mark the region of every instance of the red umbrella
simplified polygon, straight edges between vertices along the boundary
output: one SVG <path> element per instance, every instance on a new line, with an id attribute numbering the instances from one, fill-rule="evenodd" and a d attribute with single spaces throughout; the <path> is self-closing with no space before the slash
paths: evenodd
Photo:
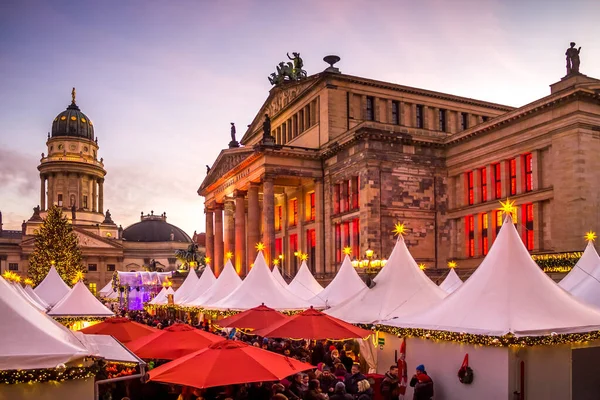
<path id="1" fill-rule="evenodd" d="M 311 307 L 311 308 L 301 313 L 263 329 L 253 332 L 254 334 L 264 337 L 310 339 L 318 340 L 323 339 L 340 340 L 354 338 L 365 338 L 371 334 L 371 331 L 360 328 L 323 313 Z"/>
<path id="2" fill-rule="evenodd" d="M 117 317 L 109 318 L 99 323 L 80 330 L 80 332 L 87 334 L 96 334 L 111 335 L 122 343 L 127 343 L 139 338 L 152 334 L 158 331 L 158 330 L 149 326 L 132 321 L 127 318 Z"/>
<path id="3" fill-rule="evenodd" d="M 272 325 L 278 322 L 289 319 L 287 316 L 275 310 L 264 305 L 264 303 L 259 306 L 215 322 L 218 326 L 228 328 L 234 328 L 251 329 L 255 330 L 264 328 Z"/>
<path id="4" fill-rule="evenodd" d="M 172 360 L 183 356 L 198 350 L 206 348 L 210 345 L 224 340 L 224 338 L 192 327 L 186 324 L 175 324 L 165 329 L 158 331 L 151 335 L 146 336 L 125 344 L 129 349 L 139 357 L 145 359 L 159 359 Z"/>
<path id="5" fill-rule="evenodd" d="M 202 388 L 266 381 L 277 381 L 299 372 L 315 368 L 314 366 L 238 341 L 226 340 L 158 367 L 150 371 L 150 381 L 153 381 Z"/>

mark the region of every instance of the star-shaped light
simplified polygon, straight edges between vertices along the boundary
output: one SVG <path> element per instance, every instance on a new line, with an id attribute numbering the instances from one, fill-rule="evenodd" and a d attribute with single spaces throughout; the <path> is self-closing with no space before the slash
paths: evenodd
<path id="1" fill-rule="evenodd" d="M 258 242 L 260 243 L 257 243 L 255 247 L 257 251 L 264 251 L 265 247 L 265 246 L 262 242 Z"/>
<path id="2" fill-rule="evenodd" d="M 210 264 L 211 260 L 211 258 L 207 256 L 203 258 L 205 259 L 204 260 L 205 264 Z"/>
<path id="3" fill-rule="evenodd" d="M 25 284 L 28 285 L 33 285 L 33 280 L 29 278 L 25 278 L 24 281 Z"/>
<path id="4" fill-rule="evenodd" d="M 591 241 L 595 241 L 595 240 L 597 237 L 596 233 L 592 231 L 590 231 L 586 233 L 585 237 L 586 241 L 590 242 Z"/>
<path id="5" fill-rule="evenodd" d="M 308 254 L 304 253 L 302 253 L 300 257 L 302 261 L 306 261 L 308 258 Z"/>
<path id="6" fill-rule="evenodd" d="M 229 260 L 232 258 L 233 258 L 233 253 L 230 251 L 228 251 L 225 255 L 226 259 Z"/>
<path id="7" fill-rule="evenodd" d="M 12 280 L 13 273 L 12 272 L 7 270 L 7 271 L 4 272 L 2 276 L 7 280 Z"/>
<path id="8" fill-rule="evenodd" d="M 393 232 L 396 236 L 400 236 L 404 234 L 406 231 L 404 224 L 398 223 L 396 223 Z"/>
<path id="9" fill-rule="evenodd" d="M 79 271 L 76 272 L 74 279 L 73 277 L 72 283 L 75 284 L 84 279 L 84 276 L 83 272 Z"/>
<path id="10" fill-rule="evenodd" d="M 449 269 L 450 268 L 455 268 L 457 267 L 457 263 L 455 261 L 451 261 L 447 263 Z"/>
<path id="11" fill-rule="evenodd" d="M 343 252 L 345 255 L 349 255 L 349 257 L 352 253 L 352 248 L 350 247 L 345 247 L 343 250 Z"/>
<path id="12" fill-rule="evenodd" d="M 19 275 L 15 273 L 13 276 L 14 283 L 15 282 L 20 283 L 21 281 L 21 276 L 19 276 Z"/>
<path id="13" fill-rule="evenodd" d="M 509 214 L 513 217 L 516 214 L 517 208 L 515 205 L 515 202 L 507 198 L 505 202 L 500 201 L 501 207 L 498 209 L 502 211 L 504 215 Z"/>
<path id="14" fill-rule="evenodd" d="M 280 265 L 279 264 L 279 260 L 278 259 L 274 259 L 273 261 L 273 265 L 276 266 Z"/>
<path id="15" fill-rule="evenodd" d="M 426 269 L 426 265 L 423 263 L 421 263 L 418 265 L 421 270 L 425 270 Z"/>

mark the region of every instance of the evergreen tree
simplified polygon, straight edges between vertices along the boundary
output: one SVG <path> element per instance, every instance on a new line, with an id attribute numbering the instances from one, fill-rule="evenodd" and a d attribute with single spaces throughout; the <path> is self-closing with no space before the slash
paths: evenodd
<path id="1" fill-rule="evenodd" d="M 47 274 L 53 263 L 59 274 L 66 283 L 70 285 L 77 276 L 78 272 L 83 272 L 82 257 L 79 245 L 78 237 L 74 231 L 72 226 L 62 212 L 62 209 L 56 206 L 52 206 L 47 212 L 47 215 L 38 232 L 35 237 L 35 245 L 33 253 L 29 256 L 29 277 L 33 280 L 35 285 L 39 284 Z"/>

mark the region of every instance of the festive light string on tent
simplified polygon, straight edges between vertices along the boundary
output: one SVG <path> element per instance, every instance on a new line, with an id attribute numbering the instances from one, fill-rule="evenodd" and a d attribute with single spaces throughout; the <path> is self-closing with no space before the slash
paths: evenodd
<path id="1" fill-rule="evenodd" d="M 20 370 L 0 370 L 0 383 L 5 384 L 41 383 L 48 382 L 64 382 L 68 380 L 92 378 L 98 373 L 98 366 L 94 364 L 86 368 L 82 366 L 73 367 L 46 369 Z"/>
<path id="2" fill-rule="evenodd" d="M 531 257 L 544 272 L 559 273 L 569 272 L 576 264 L 582 256 L 584 252 L 568 252 L 566 253 L 532 255 Z"/>
<path id="3" fill-rule="evenodd" d="M 146 304 L 144 308 L 147 311 L 156 311 L 160 310 L 171 311 L 178 311 L 196 313 L 201 313 L 209 316 L 213 318 L 223 317 L 227 317 L 235 315 L 243 311 L 237 310 L 219 310 L 205 309 L 199 306 L 191 306 L 172 304 L 174 305 L 164 304 Z M 294 315 L 303 312 L 303 310 L 284 310 L 280 312 L 287 315 Z"/>
<path id="4" fill-rule="evenodd" d="M 95 323 L 100 322 L 106 319 L 108 317 L 99 317 L 83 316 L 79 316 L 77 317 L 53 317 L 56 321 L 63 325 L 68 327 L 76 323 L 81 322 Z"/>

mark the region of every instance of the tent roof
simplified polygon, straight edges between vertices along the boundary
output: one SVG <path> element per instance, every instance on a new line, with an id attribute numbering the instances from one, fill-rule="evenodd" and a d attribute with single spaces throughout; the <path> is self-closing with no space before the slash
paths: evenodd
<path id="1" fill-rule="evenodd" d="M 382 324 L 409 328 L 417 328 L 495 336 L 502 336 L 510 333 L 516 336 L 544 336 L 553 333 L 563 334 L 594 331 L 600 330 L 600 310 L 581 302 L 558 286 L 532 259 L 515 228 L 511 218 L 507 216 L 497 237 L 488 254 L 476 271 L 460 288 L 436 306 L 416 314 L 382 322 Z"/>
<path id="2" fill-rule="evenodd" d="M 577 298 L 595 306 L 600 308 L 600 264 L 597 264 L 590 274 L 585 276 L 582 280 L 569 290 L 570 293 Z M 588 244 L 587 252 L 590 247 L 595 255 L 596 253 L 593 245 Z"/>
<path id="3" fill-rule="evenodd" d="M 0 335 L 3 339 L 0 343 L 0 370 L 27 369 L 53 368 L 62 363 L 73 361 L 92 354 L 69 330 L 61 326 L 43 313 L 38 310 L 20 296 L 15 296 L 15 292 L 4 279 L 0 279 L 0 318 L 2 322 L 0 326 Z"/>
<path id="4" fill-rule="evenodd" d="M 194 288 L 199 279 L 194 269 L 190 269 L 184 281 L 180 287 L 176 291 L 174 296 L 174 300 L 176 304 L 182 303 L 181 302 L 190 296 L 195 296 Z"/>
<path id="5" fill-rule="evenodd" d="M 223 270 L 220 274 L 215 283 L 210 286 L 205 292 L 186 304 L 189 306 L 203 306 L 208 304 L 212 304 L 222 299 L 230 294 L 242 284 L 242 280 L 238 275 L 233 265 L 229 259 Z"/>
<path id="6" fill-rule="evenodd" d="M 104 306 L 88 289 L 83 282 L 79 281 L 67 295 L 48 312 L 48 315 L 56 317 L 67 316 L 106 317 L 115 315 L 114 313 Z"/>
<path id="7" fill-rule="evenodd" d="M 108 297 L 112 292 L 113 294 L 112 280 L 113 279 L 109 280 L 107 284 L 98 292 L 99 296 L 104 297 Z"/>
<path id="8" fill-rule="evenodd" d="M 201 296 L 215 283 L 217 279 L 214 274 L 210 266 L 211 265 L 206 265 L 203 272 L 201 276 L 195 284 L 191 291 L 186 297 L 180 298 L 179 302 L 175 301 L 177 305 L 178 304 L 187 304 L 192 301 Z"/>
<path id="9" fill-rule="evenodd" d="M 600 258 L 596 250 L 592 241 L 589 241 L 582 256 L 570 272 L 559 282 L 559 286 L 568 291 L 570 291 L 577 285 L 584 280 L 591 274 L 595 267 L 600 266 Z"/>
<path id="10" fill-rule="evenodd" d="M 438 303 L 446 296 L 445 292 L 429 279 L 416 263 L 405 244 L 403 237 L 400 235 L 384 268 L 379 272 L 376 285 L 372 288 L 365 288 L 345 302 L 326 311 L 330 315 L 351 323 L 369 323 L 425 310 Z"/>
<path id="11" fill-rule="evenodd" d="M 288 287 L 288 285 L 281 273 L 278 266 L 274 266 L 272 270 L 272 273 L 276 280 L 277 281 L 283 286 L 286 287 Z"/>
<path id="12" fill-rule="evenodd" d="M 443 282 L 440 283 L 439 287 L 447 293 L 449 294 L 453 292 L 461 286 L 463 282 L 456 273 L 454 268 L 450 268 L 450 270 Z"/>
<path id="13" fill-rule="evenodd" d="M 302 261 L 301 266 L 296 275 L 288 287 L 288 290 L 295 294 L 302 299 L 309 300 L 323 291 L 323 287 L 319 284 L 310 271 L 307 265 L 306 261 Z M 278 269 L 274 266 L 274 270 Z"/>
<path id="14" fill-rule="evenodd" d="M 221 310 L 233 309 L 231 310 L 246 310 L 260 305 L 263 303 L 267 306 L 279 310 L 296 310 L 310 308 L 309 304 L 289 291 L 276 281 L 272 273 L 266 264 L 263 254 L 259 252 L 254 262 L 254 266 L 240 286 L 228 296 L 206 308 Z"/>
<path id="15" fill-rule="evenodd" d="M 49 272 L 39 285 L 34 289 L 35 293 L 51 307 L 60 301 L 70 290 L 69 286 L 64 282 L 56 270 L 54 266 L 51 266 Z"/>
<path id="16" fill-rule="evenodd" d="M 11 286 L 18 294 L 34 306 L 34 307 L 43 312 L 46 312 L 48 307 L 43 305 L 31 297 L 23 288 L 20 283 L 14 282 L 13 282 Z"/>
<path id="17" fill-rule="evenodd" d="M 108 361 L 134 363 L 145 365 L 146 363 L 139 358 L 111 335 L 93 334 L 86 334 L 79 332 L 75 332 L 76 336 L 84 343 L 88 349 L 94 349 L 95 355 L 103 358 Z"/>
<path id="18" fill-rule="evenodd" d="M 333 307 L 343 302 L 360 291 L 367 287 L 352 265 L 348 255 L 346 255 L 341 266 L 333 280 L 326 287 L 321 293 L 309 300 L 309 303 L 317 307 Z"/>
<path id="19" fill-rule="evenodd" d="M 35 293 L 34 289 L 29 285 L 26 285 L 24 289 L 24 290 L 29 296 L 30 297 L 45 309 L 49 309 L 49 305 Z"/>
<path id="20" fill-rule="evenodd" d="M 166 304 L 166 296 L 167 288 L 165 287 L 163 287 L 159 292 L 149 303 L 150 304 Z"/>

